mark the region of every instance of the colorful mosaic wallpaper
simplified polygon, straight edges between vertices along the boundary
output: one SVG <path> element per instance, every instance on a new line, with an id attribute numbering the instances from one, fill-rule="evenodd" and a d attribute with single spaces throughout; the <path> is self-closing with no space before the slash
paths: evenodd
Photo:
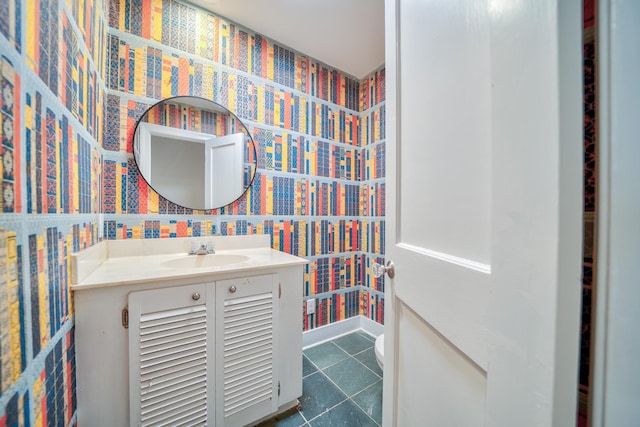
<path id="1" fill-rule="evenodd" d="M 304 299 L 316 299 L 316 314 L 303 317 L 302 327 L 307 330 L 360 314 L 382 323 L 384 316 L 384 281 L 371 276 L 371 263 L 384 261 L 385 129 L 384 69 L 375 70 L 363 79 L 356 79 L 225 20 L 177 0 L 0 0 L 0 178 L 1 182 L 0 223 L 0 426 L 74 426 L 76 407 L 73 301 L 70 289 L 70 254 L 98 243 L 98 212 L 105 212 L 104 236 L 108 239 L 164 238 L 218 234 L 269 234 L 276 249 L 308 258 L 303 285 Z M 137 120 L 157 100 L 178 95 L 197 95 L 225 105 L 244 122 L 255 143 L 257 171 L 254 183 L 244 197 L 231 205 L 212 211 L 196 211 L 174 205 L 151 190 L 140 176 L 132 157 L 131 137 Z M 186 118 L 167 112 L 170 122 Z"/>
<path id="2" fill-rule="evenodd" d="M 98 242 L 96 225 L 101 199 L 102 162 L 103 106 L 105 95 L 105 42 L 107 31 L 106 9 L 104 0 L 0 0 L 0 157 L 0 175 L 2 194 L 0 221 L 0 426 L 71 426 L 75 424 L 75 357 L 72 297 L 70 290 L 70 254 Z"/>

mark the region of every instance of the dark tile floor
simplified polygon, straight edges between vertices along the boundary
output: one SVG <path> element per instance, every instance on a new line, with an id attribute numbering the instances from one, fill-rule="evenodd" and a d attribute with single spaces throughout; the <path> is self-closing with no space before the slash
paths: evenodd
<path id="1" fill-rule="evenodd" d="M 303 363 L 303 393 L 299 410 L 282 418 L 261 424 L 261 426 L 300 427 L 343 426 L 347 427 L 366 426 L 376 427 L 381 425 L 382 413 L 382 372 L 377 364 L 374 349 L 374 337 L 362 332 L 356 332 L 337 338 L 329 342 L 304 350 Z"/>

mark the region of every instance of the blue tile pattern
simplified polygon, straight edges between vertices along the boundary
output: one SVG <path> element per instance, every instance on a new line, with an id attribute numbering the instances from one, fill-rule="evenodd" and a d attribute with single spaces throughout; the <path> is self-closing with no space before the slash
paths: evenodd
<path id="1" fill-rule="evenodd" d="M 339 426 L 351 427 L 360 426 L 380 427 L 382 420 L 382 373 L 377 366 L 375 370 L 370 369 L 369 363 L 362 363 L 363 360 L 368 362 L 372 354 L 374 364 L 375 358 L 373 347 L 375 338 L 365 333 L 358 331 L 304 350 L 303 363 L 303 392 L 298 409 L 294 412 L 284 414 L 271 420 L 261 423 L 258 427 L 287 426 L 306 427 Z M 351 354 L 344 349 L 352 350 Z"/>

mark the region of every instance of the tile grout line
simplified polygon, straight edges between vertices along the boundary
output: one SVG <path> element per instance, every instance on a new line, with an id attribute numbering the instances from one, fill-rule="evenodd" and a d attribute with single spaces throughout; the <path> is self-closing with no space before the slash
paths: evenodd
<path id="1" fill-rule="evenodd" d="M 359 352 L 352 355 L 348 353 L 350 357 L 354 358 L 355 361 L 359 363 L 363 366 L 368 370 L 381 379 L 382 379 L 382 376 L 381 376 L 363 363 L 354 356 L 361 354 L 370 349 L 375 347 L 375 343 L 370 347 L 365 348 L 367 349 L 362 350 Z M 334 343 L 337 347 L 346 352 L 347 351 L 341 348 L 338 344 Z M 332 366 L 341 362 L 337 362 L 334 364 L 330 366 Z M 375 353 L 375 349 L 374 348 L 374 353 Z"/>
<path id="2" fill-rule="evenodd" d="M 373 421 L 376 426 L 380 426 L 375 419 L 368 414 L 358 403 L 353 400 L 353 397 L 361 393 L 376 384 L 377 382 L 382 380 L 382 378 L 357 359 L 355 357 L 356 354 L 360 354 L 365 351 L 366 351 L 373 347 L 369 347 L 360 352 L 349 356 L 353 359 L 358 363 L 359 363 L 374 374 L 374 375 L 380 379 L 358 391 L 358 392 L 353 394 L 353 395 L 348 397 L 348 401 L 349 400 L 366 415 L 369 419 Z"/>
<path id="3" fill-rule="evenodd" d="M 315 420 L 328 413 L 340 405 L 349 400 L 350 400 L 348 396 L 345 399 L 340 401 L 334 405 L 326 409 L 322 412 L 318 414 L 314 417 L 307 421 L 307 423 L 311 423 L 311 421 Z M 342 390 L 338 388 L 338 389 L 342 391 Z M 329 380 L 333 383 L 330 379 Z M 305 418 L 307 417 L 302 416 Z"/>
<path id="4" fill-rule="evenodd" d="M 324 414 L 329 412 L 337 407 L 347 401 L 351 401 L 357 408 L 369 418 L 377 425 L 379 424 L 361 408 L 356 402 L 352 400 L 352 397 L 358 394 L 377 383 L 379 380 L 372 384 L 371 384 L 355 393 L 351 396 L 337 384 L 326 374 L 322 370 L 318 371 L 326 378 L 339 390 L 346 396 L 346 399 L 327 409 L 323 412 L 315 416 L 315 417 L 308 421 L 309 423 Z M 355 359 L 351 354 L 350 357 Z M 306 418 L 303 414 L 303 418 L 307 419 Z M 346 358 L 342 361 L 347 360 Z M 335 364 L 340 363 L 339 361 Z"/>
<path id="5" fill-rule="evenodd" d="M 363 408 L 350 398 L 349 400 L 351 400 L 353 404 L 363 412 L 376 426 L 380 426 L 377 421 L 370 416 Z M 364 391 L 363 389 L 362 391 Z"/>
<path id="6" fill-rule="evenodd" d="M 326 409 L 312 418 L 306 422 L 309 423 L 319 417 L 329 412 L 341 404 L 348 400 L 349 400 L 349 396 L 330 378 L 320 369 L 318 367 L 318 370 L 312 374 L 308 375 L 307 378 L 315 374 L 320 374 L 324 376 L 327 380 L 341 392 L 347 397 L 334 405 Z M 305 420 L 308 419 L 301 413 L 301 414 Z M 334 364 L 329 366 L 336 365 Z"/>
<path id="7" fill-rule="evenodd" d="M 303 354 L 303 356 L 307 358 L 312 365 L 319 371 L 323 371 L 340 363 L 346 360 L 350 357 L 351 358 L 355 358 L 353 359 L 375 375 L 380 379 L 383 379 L 379 374 L 371 369 L 355 357 L 355 356 L 360 354 L 374 347 L 374 346 L 369 347 L 359 352 L 352 355 L 350 354 L 332 340 L 328 342 L 333 344 L 341 350 L 348 355 L 347 359 L 343 359 L 339 361 L 326 366 L 325 368 L 319 368 L 310 358 Z M 306 376 L 313 375 L 310 374 Z"/>
<path id="8" fill-rule="evenodd" d="M 373 420 L 376 425 L 380 426 L 380 424 L 361 407 L 357 402 L 353 400 L 353 397 L 360 394 L 366 390 L 367 390 L 371 388 L 377 384 L 377 383 L 382 381 L 382 378 L 374 383 L 368 386 L 361 390 L 353 396 L 350 398 L 356 406 L 358 406 L 362 411 L 363 412 Z"/>
<path id="9" fill-rule="evenodd" d="M 328 368 L 333 366 L 343 361 L 344 359 L 326 366 L 325 368 L 319 368 L 319 366 L 313 362 L 311 360 L 308 356 L 307 359 L 320 371 L 321 371 Z M 334 343 L 333 342 L 333 340 L 326 343 L 320 344 L 321 345 L 327 344 L 327 343 L 331 343 L 335 345 L 338 349 L 345 353 L 349 358 L 351 355 L 345 351 L 340 347 Z M 303 354 L 304 356 L 304 352 L 303 350 Z"/>
<path id="10" fill-rule="evenodd" d="M 298 411 L 306 422 L 300 426 L 311 425 L 310 422 L 329 412 L 349 400 L 377 426 L 380 426 L 377 421 L 370 416 L 358 403 L 353 400 L 353 397 L 372 387 L 380 381 L 382 381 L 382 377 L 359 360 L 355 356 L 369 350 L 375 346 L 375 342 L 364 335 L 363 338 L 372 343 L 373 345 L 362 350 L 352 355 L 332 340 L 328 342 L 331 343 L 347 355 L 347 358 L 341 360 L 329 365 L 322 369 L 307 356 L 303 352 L 303 357 L 306 357 L 309 362 L 316 368 L 316 371 L 302 378 L 307 378 L 317 373 L 321 373 L 327 380 L 346 396 L 346 399 L 342 400 L 309 420 L 301 411 Z M 373 373 L 378 379 L 372 384 L 370 384 L 350 396 L 323 371 L 349 359 L 350 357 L 369 371 Z"/>
<path id="11" fill-rule="evenodd" d="M 305 420 L 307 424 L 324 414 L 329 412 L 336 407 L 341 404 L 348 400 L 349 400 L 349 396 L 339 386 L 333 382 L 333 380 L 326 375 L 315 363 L 311 361 L 311 359 L 307 357 L 308 361 L 316 367 L 316 372 L 315 372 L 306 376 L 309 377 L 315 374 L 321 374 L 332 384 L 340 391 L 346 396 L 346 399 L 340 401 L 333 406 L 318 414 L 314 417 L 308 420 L 300 410 L 299 412 Z M 325 369 L 336 364 L 341 362 L 337 362 L 333 364 L 326 367 Z M 341 351 L 342 349 L 336 345 Z"/>
<path id="12" fill-rule="evenodd" d="M 381 379 L 382 381 L 383 377 L 363 363 L 360 360 L 356 359 L 355 360 L 357 361 L 374 374 Z M 360 352 L 353 356 L 355 358 L 355 356 L 364 352 L 368 350 L 369 349 L 367 349 Z M 374 351 L 375 353 L 375 350 Z"/>
<path id="13" fill-rule="evenodd" d="M 330 378 L 330 377 L 320 369 L 315 373 L 320 373 L 332 384 L 346 396 L 346 399 L 343 400 L 307 421 L 309 423 L 324 414 L 329 412 L 345 402 L 350 400 L 357 408 L 369 418 L 377 425 L 380 425 L 359 406 L 356 402 L 352 400 L 352 397 L 375 385 L 379 381 L 382 379 L 374 372 L 374 373 L 379 379 L 372 384 L 367 385 L 367 386 L 351 396 Z M 350 358 L 354 359 L 356 362 L 361 363 L 353 356 L 349 354 L 349 357 L 324 368 L 325 369 L 347 360 Z M 333 344 L 337 346 L 342 350 L 336 343 Z M 303 418 L 307 419 L 306 418 L 303 414 Z"/>

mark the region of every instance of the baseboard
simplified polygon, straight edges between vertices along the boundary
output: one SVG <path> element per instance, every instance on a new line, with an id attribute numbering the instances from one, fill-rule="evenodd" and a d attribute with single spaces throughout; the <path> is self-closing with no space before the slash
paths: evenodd
<path id="1" fill-rule="evenodd" d="M 360 325 L 362 330 L 370 335 L 374 337 L 378 337 L 380 335 L 384 333 L 384 325 L 383 325 L 364 316 L 357 316 L 360 317 Z"/>
<path id="2" fill-rule="evenodd" d="M 384 326 L 362 315 L 358 315 L 341 321 L 303 332 L 303 348 L 313 347 L 341 336 L 360 330 L 374 337 L 376 337 L 383 333 Z"/>

